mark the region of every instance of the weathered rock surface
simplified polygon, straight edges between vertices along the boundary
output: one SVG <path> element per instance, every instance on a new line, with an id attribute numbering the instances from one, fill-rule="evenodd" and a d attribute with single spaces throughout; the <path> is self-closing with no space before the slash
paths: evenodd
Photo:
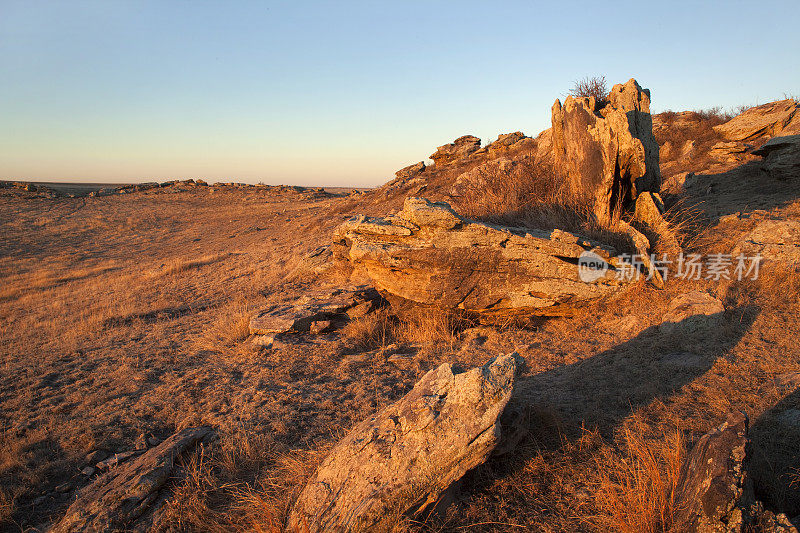
<path id="1" fill-rule="evenodd" d="M 800 135 L 786 135 L 788 136 L 775 137 L 771 139 L 760 148 L 753 151 L 753 155 L 763 156 L 762 166 L 773 178 L 784 181 L 800 178 Z M 800 113 L 797 118 L 800 119 Z"/>
<path id="2" fill-rule="evenodd" d="M 249 327 L 250 333 L 254 335 L 274 335 L 291 331 L 308 332 L 313 323 L 339 318 L 343 318 L 352 314 L 362 316 L 380 304 L 380 295 L 373 289 L 367 286 L 356 286 L 354 287 L 340 287 L 323 290 L 312 291 L 294 301 L 287 304 L 276 305 L 260 312 L 251 319 Z"/>
<path id="3" fill-rule="evenodd" d="M 617 279 L 618 268 L 622 267 L 613 249 L 579 235 L 559 230 L 538 230 L 506 227 L 473 221 L 457 215 L 448 204 L 420 198 L 408 198 L 399 214 L 383 218 L 356 217 L 336 228 L 335 239 L 356 271 L 369 277 L 378 290 L 415 303 L 461 310 L 487 319 L 521 315 L 565 314 L 574 308 L 621 291 L 633 283 L 633 279 Z M 590 251 L 607 263 L 608 270 L 598 270 L 596 280 L 581 281 L 578 264 L 581 255 Z"/>
<path id="4" fill-rule="evenodd" d="M 410 165 L 399 170 L 395 173 L 396 177 L 400 179 L 407 179 L 412 178 L 418 175 L 426 169 L 425 162 L 421 161 L 420 162 Z"/>
<path id="5" fill-rule="evenodd" d="M 674 298 L 671 302 L 660 326 L 661 330 L 668 333 L 678 331 L 687 333 L 711 327 L 719 323 L 725 309 L 721 301 L 706 292 L 698 291 L 692 291 Z"/>
<path id="6" fill-rule="evenodd" d="M 675 493 L 675 509 L 673 531 L 692 533 L 737 533 L 745 531 L 758 531 L 766 533 L 797 533 L 797 530 L 784 513 L 766 510 L 761 502 L 756 499 L 747 470 L 751 462 L 750 442 L 748 436 L 748 420 L 744 412 L 729 413 L 725 422 L 702 437 L 694 446 L 683 463 Z"/>
<path id="7" fill-rule="evenodd" d="M 443 492 L 469 470 L 484 462 L 500 440 L 501 430 L 498 420 L 510 399 L 518 364 L 516 353 L 498 357 L 481 367 L 457 374 L 448 363 L 430 371 L 401 399 L 358 425 L 336 445 L 304 488 L 290 514 L 288 530 L 312 532 L 370 530 L 391 512 L 414 513 L 435 502 Z"/>
<path id="8" fill-rule="evenodd" d="M 753 257 L 760 255 L 764 261 L 773 261 L 789 265 L 800 264 L 800 221 L 795 219 L 783 219 L 781 220 L 765 220 L 760 222 L 748 233 L 741 239 L 733 254 L 737 256 L 741 253 L 748 257 Z"/>
<path id="9" fill-rule="evenodd" d="M 792 98 L 765 104 L 751 108 L 747 110 L 725 123 L 713 128 L 729 141 L 747 141 L 763 136 L 775 136 L 785 131 L 793 133 L 799 133 L 795 129 L 795 124 L 800 125 L 800 117 L 794 119 L 798 112 L 798 105 Z"/>
<path id="10" fill-rule="evenodd" d="M 185 429 L 173 435 L 158 446 L 149 450 L 130 462 L 113 469 L 108 473 L 99 477 L 90 485 L 81 491 L 77 499 L 68 509 L 65 516 L 50 530 L 54 533 L 112 531 L 129 530 L 133 521 L 140 517 L 158 497 L 158 492 L 171 475 L 175 459 L 197 443 L 211 436 L 213 432 L 209 427 Z"/>
<path id="11" fill-rule="evenodd" d="M 722 161 L 733 162 L 741 161 L 744 155 L 754 147 L 746 143 L 734 141 L 723 141 L 715 144 L 709 149 L 709 156 Z"/>
<path id="12" fill-rule="evenodd" d="M 557 99 L 552 108 L 553 155 L 556 168 L 562 168 L 573 192 L 594 202 L 594 211 L 599 220 L 610 220 L 618 214 L 618 204 L 625 208 L 643 191 L 658 192 L 661 184 L 659 164 L 659 147 L 653 135 L 649 91 L 641 88 L 632 78 L 625 85 L 615 84 L 608 98 L 609 103 L 599 109 L 594 98 L 576 98 L 568 96 L 563 105 Z"/>
<path id="13" fill-rule="evenodd" d="M 675 518 L 675 531 L 704 533 L 741 531 L 743 523 L 741 504 L 745 489 L 746 474 L 743 464 L 748 443 L 747 433 L 748 419 L 743 413 L 732 413 L 722 425 L 702 437 L 691 450 L 683 465 L 676 493 L 677 510 Z"/>
<path id="14" fill-rule="evenodd" d="M 468 134 L 458 138 L 452 143 L 441 146 L 430 157 L 437 166 L 443 166 L 460 160 L 470 155 L 480 149 L 481 145 L 481 140 L 474 136 Z"/>

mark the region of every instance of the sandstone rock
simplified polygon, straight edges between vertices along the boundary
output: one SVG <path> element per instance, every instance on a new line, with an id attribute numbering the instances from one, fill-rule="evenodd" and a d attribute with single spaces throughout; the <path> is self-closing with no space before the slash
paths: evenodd
<path id="1" fill-rule="evenodd" d="M 332 321 L 328 320 L 319 320 L 311 323 L 309 330 L 310 334 L 320 334 L 327 331 L 331 329 L 332 325 Z"/>
<path id="2" fill-rule="evenodd" d="M 313 291 L 290 303 L 273 306 L 259 313 L 251 319 L 249 329 L 251 334 L 272 336 L 290 331 L 307 332 L 313 322 L 344 317 L 349 309 L 365 304 L 371 309 L 380 305 L 380 297 L 375 290 L 365 286 L 357 286 Z"/>
<path id="3" fill-rule="evenodd" d="M 274 336 L 268 335 L 254 335 L 251 341 L 251 343 L 255 346 L 266 349 L 272 348 L 274 344 Z"/>
<path id="4" fill-rule="evenodd" d="M 51 529 L 51 533 L 130 530 L 132 522 L 142 515 L 155 500 L 158 492 L 171 475 L 174 459 L 203 439 L 208 438 L 212 433 L 211 428 L 189 428 L 173 435 L 160 445 L 147 451 L 135 460 L 96 479 L 93 483 L 82 490 L 63 518 Z"/>
<path id="5" fill-rule="evenodd" d="M 623 266 L 613 249 L 580 235 L 558 230 L 541 230 L 514 228 L 475 222 L 457 215 L 448 204 L 419 198 L 408 198 L 401 213 L 384 218 L 356 217 L 336 228 L 335 240 L 358 273 L 368 276 L 378 290 L 414 303 L 460 310 L 487 319 L 536 314 L 564 314 L 577 307 L 617 293 L 632 285 L 633 280 L 616 275 Z M 596 279 L 582 282 L 577 265 L 582 254 L 593 253 L 608 269 L 598 269 Z"/>
<path id="6" fill-rule="evenodd" d="M 424 161 L 419 162 L 408 166 L 399 170 L 394 174 L 400 179 L 406 179 L 414 177 L 425 170 L 426 167 Z"/>
<path id="7" fill-rule="evenodd" d="M 760 255 L 764 261 L 772 261 L 789 265 L 800 264 L 800 220 L 789 219 L 781 220 L 765 220 L 760 222 L 748 233 L 741 239 L 734 250 L 733 255 L 743 254 L 747 257 L 753 257 Z"/>
<path id="8" fill-rule="evenodd" d="M 723 142 L 725 141 L 714 144 L 709 151 L 709 156 L 722 161 L 734 162 L 742 160 L 742 156 L 752 149 L 752 145 L 741 142 L 733 141 Z"/>
<path id="9" fill-rule="evenodd" d="M 616 84 L 609 95 L 609 103 L 599 110 L 594 98 L 576 98 L 568 96 L 563 105 L 557 99 L 552 108 L 553 155 L 556 168 L 562 168 L 573 193 L 594 203 L 594 211 L 599 220 L 611 220 L 619 215 L 618 206 L 628 207 L 642 191 L 658 192 L 661 184 L 659 161 L 659 148 L 652 132 L 652 120 L 649 109 L 650 95 L 648 90 L 643 90 L 632 78 L 624 85 Z"/>
<path id="10" fill-rule="evenodd" d="M 702 437 L 693 448 L 687 457 L 682 468 L 676 492 L 677 510 L 674 521 L 674 531 L 703 533 L 741 531 L 744 520 L 741 507 L 741 503 L 745 488 L 746 475 L 743 464 L 746 456 L 748 419 L 743 413 L 732 413 L 722 425 Z"/>
<path id="11" fill-rule="evenodd" d="M 512 133 L 502 134 L 493 142 L 486 146 L 486 151 L 491 154 L 497 154 L 505 152 L 512 146 L 527 138 L 522 132 L 518 131 Z"/>
<path id="12" fill-rule="evenodd" d="M 723 303 L 706 292 L 692 291 L 674 298 L 671 302 L 660 326 L 661 330 L 667 333 L 680 332 L 688 333 L 712 327 L 720 322 L 724 308 Z"/>
<path id="13" fill-rule="evenodd" d="M 408 394 L 376 415 L 359 424 L 335 446 L 303 490 L 292 510 L 289 519 L 289 531 L 339 531 L 372 530 L 391 512 L 414 513 L 435 502 L 444 491 L 471 469 L 484 462 L 500 439 L 501 431 L 498 420 L 511 396 L 518 363 L 515 353 L 494 359 L 482 367 L 457 374 L 449 364 L 444 364 L 426 374 Z"/>
<path id="14" fill-rule="evenodd" d="M 449 164 L 462 159 L 472 154 L 480 148 L 481 142 L 479 138 L 471 135 L 465 135 L 457 139 L 452 143 L 441 146 L 430 157 L 438 167 Z"/>
<path id="15" fill-rule="evenodd" d="M 753 151 L 753 154 L 763 157 L 762 167 L 775 179 L 787 181 L 800 177 L 800 135 L 786 135 L 788 136 L 775 137 L 771 139 L 760 148 Z M 800 120 L 800 113 L 798 113 L 798 120 Z"/>
<path id="16" fill-rule="evenodd" d="M 780 134 L 790 123 L 797 112 L 798 106 L 793 99 L 786 99 L 754 107 L 747 110 L 725 123 L 713 128 L 729 141 L 747 141 L 764 135 L 773 136 Z"/>
<path id="17" fill-rule="evenodd" d="M 659 194 L 650 192 L 644 192 L 637 197 L 635 202 L 633 218 L 648 228 L 657 238 L 661 249 L 669 255 L 676 256 L 681 252 L 681 248 L 674 233 L 662 215 L 665 211 L 663 202 Z"/>

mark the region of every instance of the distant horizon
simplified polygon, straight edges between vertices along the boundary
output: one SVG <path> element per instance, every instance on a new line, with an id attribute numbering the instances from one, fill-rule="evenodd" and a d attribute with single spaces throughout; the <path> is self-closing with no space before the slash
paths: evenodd
<path id="1" fill-rule="evenodd" d="M 643 6 L 632 2 L 611 9 L 595 2 L 578 3 L 565 10 L 561 4 L 512 2 L 490 8 L 479 2 L 378 4 L 363 2 L 293 4 L 281 2 L 191 3 L 77 1 L 73 2 L 6 0 L 0 8 L 0 68 L 6 75 L 0 91 L 0 180 L 72 183 L 135 183 L 176 179 L 338 187 L 374 187 L 392 179 L 396 170 L 427 158 L 438 147 L 468 133 L 481 138 L 484 144 L 503 133 L 521 131 L 532 138 L 549 127 L 550 106 L 584 76 L 605 76 L 609 87 L 633 77 L 652 92 L 653 113 L 760 104 L 800 94 L 800 69 L 789 68 L 800 49 L 794 36 L 800 17 L 790 1 L 699 3 L 687 2 Z M 623 20 L 620 13 L 638 14 Z"/>

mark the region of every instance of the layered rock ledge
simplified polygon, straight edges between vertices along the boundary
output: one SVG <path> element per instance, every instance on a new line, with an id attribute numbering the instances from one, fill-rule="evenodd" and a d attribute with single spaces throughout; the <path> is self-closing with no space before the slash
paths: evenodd
<path id="1" fill-rule="evenodd" d="M 382 218 L 358 216 L 342 224 L 335 232 L 335 241 L 358 274 L 366 275 L 380 292 L 415 303 L 459 310 L 486 319 L 501 319 L 513 316 L 569 314 L 572 309 L 620 292 L 632 284 L 634 279 L 618 275 L 627 265 L 618 260 L 614 249 L 581 235 L 560 230 L 542 230 L 507 227 L 474 221 L 458 215 L 447 203 L 430 201 L 423 198 L 408 198 L 399 214 Z M 578 266 L 584 267 L 582 276 Z"/>

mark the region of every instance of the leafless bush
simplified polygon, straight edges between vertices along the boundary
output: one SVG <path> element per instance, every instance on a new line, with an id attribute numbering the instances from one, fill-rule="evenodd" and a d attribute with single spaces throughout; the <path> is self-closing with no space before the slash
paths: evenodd
<path id="1" fill-rule="evenodd" d="M 586 77 L 580 80 L 575 81 L 573 86 L 568 93 L 575 97 L 594 97 L 596 101 L 596 105 L 600 107 L 606 103 L 608 98 L 609 93 L 606 80 L 604 76 Z"/>

